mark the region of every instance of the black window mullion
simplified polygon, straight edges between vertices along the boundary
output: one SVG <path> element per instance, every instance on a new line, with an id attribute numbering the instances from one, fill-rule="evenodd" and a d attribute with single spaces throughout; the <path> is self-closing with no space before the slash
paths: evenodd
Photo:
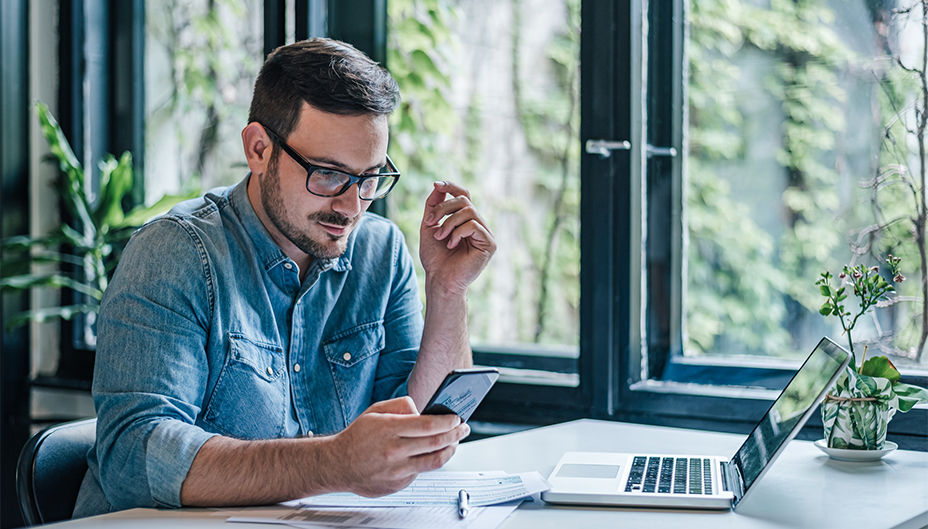
<path id="1" fill-rule="evenodd" d="M 626 286 L 620 279 L 627 264 L 614 261 L 618 249 L 624 246 L 629 230 L 627 219 L 615 213 L 623 206 L 613 204 L 614 197 L 621 201 L 628 194 L 619 192 L 627 178 L 628 152 L 613 151 L 612 156 L 605 158 L 591 154 L 581 154 L 581 243 L 580 347 L 579 370 L 584 401 L 589 405 L 594 416 L 610 416 L 615 410 L 615 384 L 618 371 L 613 352 L 627 332 L 621 323 L 627 320 L 625 306 L 614 303 Z M 580 134 L 581 146 L 589 140 L 621 141 L 629 139 L 627 121 L 620 118 L 628 101 L 630 85 L 615 75 L 630 58 L 630 43 L 621 37 L 627 26 L 628 1 L 614 3 L 583 1 L 581 8 L 581 107 Z"/>
<path id="2" fill-rule="evenodd" d="M 326 36 L 349 43 L 366 54 L 373 60 L 386 66 L 387 46 L 387 7 L 386 0 L 328 0 L 326 8 L 325 28 L 327 32 Z M 371 204 L 369 211 L 387 217 L 387 200 L 378 200 Z M 322 10 L 317 7 L 316 11 Z"/>
<path id="3" fill-rule="evenodd" d="M 327 35 L 327 11 L 328 9 L 326 0 L 297 0 L 295 4 L 295 39 L 298 41 L 316 37 L 323 37 Z"/>
<path id="4" fill-rule="evenodd" d="M 264 0 L 264 56 L 267 57 L 274 49 L 285 44 L 286 36 L 286 0 Z"/>
<path id="5" fill-rule="evenodd" d="M 80 156 L 84 149 L 84 136 L 83 132 L 84 106 L 83 81 L 84 77 L 84 4 L 83 0 L 60 0 L 59 5 L 59 68 L 58 113 L 57 119 L 75 154 Z"/>
<path id="6" fill-rule="evenodd" d="M 347 42 L 365 53 L 373 60 L 384 65 L 386 61 L 387 37 L 387 7 L 386 0 L 328 0 L 326 27 L 329 37 Z"/>
<path id="7" fill-rule="evenodd" d="M 144 202 L 144 187 L 145 87 L 144 51 L 145 35 L 145 0 L 126 0 L 113 3 L 110 24 L 110 45 L 112 60 L 112 66 L 109 73 L 111 89 L 109 128 L 111 134 L 109 140 L 110 152 L 117 157 L 127 150 L 132 154 L 134 177 L 132 199 L 136 204 Z"/>
<path id="8" fill-rule="evenodd" d="M 646 185 L 646 281 L 647 285 L 646 324 L 648 378 L 661 378 L 672 346 L 674 304 L 673 277 L 676 272 L 673 259 L 675 211 L 679 208 L 674 202 L 674 190 L 677 174 L 675 160 L 680 155 L 674 144 L 674 123 L 680 107 L 674 104 L 675 82 L 675 48 L 683 44 L 675 39 L 674 24 L 683 22 L 672 17 L 676 2 L 650 2 L 648 6 L 647 63 L 646 104 L 647 108 Z"/>
<path id="9" fill-rule="evenodd" d="M 0 238 L 29 234 L 29 130 L 30 118 L 29 95 L 29 3 L 25 0 L 0 1 L 0 71 L 3 81 L 0 85 L 0 187 Z M 19 451 L 29 438 L 29 390 L 28 383 L 30 350 L 29 327 L 24 326 L 11 330 L 3 329 L 0 344 L 0 358 L 2 365 L 0 372 L 0 470 L 0 527 L 19 527 L 22 522 L 16 499 L 16 468 Z M 28 309 L 29 292 L 3 293 L 0 299 L 0 314 L 4 323 L 15 314 Z"/>

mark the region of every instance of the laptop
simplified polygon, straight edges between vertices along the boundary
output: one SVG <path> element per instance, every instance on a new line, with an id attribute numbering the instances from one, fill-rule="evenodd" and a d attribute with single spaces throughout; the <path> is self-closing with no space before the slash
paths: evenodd
<path id="1" fill-rule="evenodd" d="M 826 337 L 816 347 L 735 454 L 729 459 L 718 456 L 681 456 L 645 453 L 641 454 L 570 452 L 564 454 L 548 478 L 552 488 L 542 494 L 542 499 L 550 503 L 641 507 L 709 509 L 724 510 L 735 508 L 744 499 L 806 422 L 851 359 L 846 351 Z"/>

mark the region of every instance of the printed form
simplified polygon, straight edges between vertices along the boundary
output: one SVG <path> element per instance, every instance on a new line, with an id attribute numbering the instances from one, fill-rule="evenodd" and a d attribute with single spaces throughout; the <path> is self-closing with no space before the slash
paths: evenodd
<path id="1" fill-rule="evenodd" d="M 469 504 L 473 506 L 487 506 L 525 498 L 546 490 L 551 486 L 537 471 L 518 474 L 507 474 L 503 472 L 450 472 L 434 471 L 420 474 L 414 482 L 399 492 L 378 498 L 368 498 L 349 493 L 334 493 L 310 497 L 298 500 L 299 504 L 309 506 L 339 506 L 343 507 L 362 506 L 439 506 L 456 505 L 459 490 L 466 490 L 470 497 Z"/>
<path id="2" fill-rule="evenodd" d="M 336 493 L 310 497 L 284 503 L 276 508 L 246 509 L 227 519 L 228 522 L 241 522 L 283 524 L 301 528 L 324 527 L 349 527 L 387 529 L 427 529 L 450 526 L 472 529 L 492 529 L 498 527 L 524 499 L 548 489 L 549 483 L 536 472 L 509 474 L 502 472 L 436 472 L 421 473 L 414 482 L 399 492 L 378 498 L 367 498 L 349 493 Z M 466 490 L 470 497 L 471 512 L 463 519 L 458 516 L 457 498 L 459 490 Z"/>
<path id="3" fill-rule="evenodd" d="M 459 527 L 463 529 L 495 529 L 522 503 L 518 500 L 507 504 L 475 508 L 463 519 L 458 516 L 456 506 L 410 507 L 393 507 L 315 508 L 299 507 L 295 508 L 282 506 L 278 509 L 264 510 L 242 510 L 226 521 L 233 522 L 280 524 L 306 529 L 318 527 L 380 529 L 431 529 L 447 527 Z"/>

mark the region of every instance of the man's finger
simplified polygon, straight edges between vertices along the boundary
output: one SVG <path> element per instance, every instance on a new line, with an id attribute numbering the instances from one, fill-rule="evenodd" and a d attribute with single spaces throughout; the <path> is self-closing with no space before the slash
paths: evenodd
<path id="1" fill-rule="evenodd" d="M 457 442 L 438 451 L 424 454 L 414 457 L 416 463 L 418 472 L 424 472 L 440 469 L 444 464 L 448 462 L 455 452 L 458 445 Z"/>
<path id="2" fill-rule="evenodd" d="M 443 239 L 458 227 L 465 224 L 470 221 L 474 221 L 480 223 L 482 220 L 475 207 L 468 205 L 450 214 L 440 226 L 435 235 L 436 239 Z"/>
<path id="3" fill-rule="evenodd" d="M 448 249 L 453 249 L 457 247 L 463 239 L 468 239 L 472 246 L 479 250 L 490 251 L 494 244 L 492 236 L 486 228 L 477 221 L 471 220 L 453 230 L 450 234 L 447 245 Z"/>
<path id="4" fill-rule="evenodd" d="M 418 415 L 418 411 L 412 397 L 405 396 L 374 403 L 364 411 L 367 413 L 384 413 L 410 415 Z"/>
<path id="5" fill-rule="evenodd" d="M 443 193 L 449 194 L 453 196 L 464 196 L 470 199 L 471 197 L 469 190 L 462 186 L 452 182 L 446 181 L 439 181 L 434 183 L 434 189 Z"/>
<path id="6" fill-rule="evenodd" d="M 464 210 L 470 209 L 476 212 L 476 208 L 467 197 L 462 196 L 450 198 L 430 208 L 426 208 L 424 221 L 426 225 L 433 226 L 438 225 L 442 218 Z"/>
<path id="7" fill-rule="evenodd" d="M 454 414 L 432 415 L 389 415 L 385 414 L 381 416 L 390 422 L 390 431 L 398 437 L 407 438 L 429 437 L 446 433 L 453 430 L 461 424 L 460 417 Z"/>

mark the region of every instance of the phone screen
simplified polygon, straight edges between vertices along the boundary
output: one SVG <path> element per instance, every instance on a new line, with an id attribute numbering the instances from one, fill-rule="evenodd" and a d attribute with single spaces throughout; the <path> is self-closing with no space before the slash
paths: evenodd
<path id="1" fill-rule="evenodd" d="M 473 368 L 455 370 L 448 374 L 421 414 L 457 414 L 464 422 L 468 420 L 499 377 L 498 369 L 492 368 Z"/>

